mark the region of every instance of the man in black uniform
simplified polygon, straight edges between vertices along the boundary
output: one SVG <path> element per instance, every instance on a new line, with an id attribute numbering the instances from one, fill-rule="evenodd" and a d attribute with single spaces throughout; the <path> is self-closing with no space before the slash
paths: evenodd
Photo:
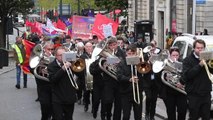
<path id="1" fill-rule="evenodd" d="M 71 67 L 71 63 L 66 61 L 64 65 L 62 59 L 62 54 L 66 51 L 64 47 L 58 47 L 55 52 L 55 55 L 56 59 L 48 65 L 49 78 L 52 86 L 52 93 L 53 115 L 53 119 L 58 120 L 73 120 L 74 104 L 75 103 L 77 99 L 76 94 L 76 90 L 74 86 L 72 85 L 70 80 L 66 71 L 66 67 L 67 68 Z"/>
<path id="2" fill-rule="evenodd" d="M 130 118 L 131 108 L 133 107 L 134 112 L 134 116 L 135 120 L 141 120 L 142 118 L 142 114 L 141 116 L 142 110 L 142 99 L 141 78 L 141 73 L 140 76 L 136 76 L 136 74 L 137 70 L 133 69 L 133 71 L 132 71 L 131 71 L 131 67 L 136 67 L 133 65 L 134 66 L 127 65 L 126 61 L 124 58 L 118 65 L 117 75 L 118 81 L 119 79 L 120 84 L 121 100 L 123 115 L 123 120 L 130 120 Z M 137 99 L 138 101 L 134 101 L 133 92 L 135 92 L 135 90 L 133 91 L 132 81 L 133 82 L 138 82 L 139 90 L 139 95 L 140 99 L 141 100 Z M 126 52 L 127 57 L 131 56 L 135 56 L 136 54 L 136 45 L 132 44 L 127 47 Z M 132 76 L 132 72 L 133 72 L 134 75 L 135 76 Z M 136 103 L 136 102 L 140 102 L 141 103 Z M 137 98 L 137 94 L 136 97 Z M 139 78 L 141 79 L 138 79 Z M 135 86 L 136 88 L 136 85 Z"/>
<path id="3" fill-rule="evenodd" d="M 183 80 L 185 80 L 185 89 L 187 93 L 188 102 L 189 106 L 189 120 L 198 120 L 198 119 L 200 116 L 202 120 L 210 120 L 210 116 L 211 98 L 212 84 L 208 76 L 204 66 L 204 60 L 202 60 L 200 59 L 200 55 L 201 51 L 204 51 L 206 46 L 205 42 L 202 40 L 199 39 L 194 41 L 193 46 L 194 50 L 189 56 L 184 59 L 183 64 Z M 212 74 L 213 69 L 209 69 Z"/>
<path id="4" fill-rule="evenodd" d="M 49 120 L 52 116 L 52 97 L 51 84 L 48 80 L 48 77 L 46 81 L 46 79 L 42 79 L 42 77 L 45 78 L 49 76 L 47 76 L 37 77 L 34 72 L 36 81 L 37 85 L 38 97 L 41 107 L 41 120 Z M 44 48 L 44 52 L 45 58 L 49 59 L 50 55 L 51 56 L 54 49 L 54 45 L 51 41 L 47 41 L 46 43 L 45 41 Z M 41 61 L 39 66 L 38 66 L 36 70 L 37 72 L 37 74 L 41 75 L 44 73 L 38 73 L 44 71 L 48 70 L 47 69 L 43 69 L 45 68 L 41 66 L 46 66 L 49 64 L 44 62 L 46 61 L 42 60 L 44 61 Z M 32 70 L 34 71 L 34 69 Z"/>
<path id="5" fill-rule="evenodd" d="M 83 93 L 84 91 L 83 95 L 84 109 L 85 112 L 88 111 L 88 106 L 90 103 L 90 98 L 91 90 L 87 90 L 85 83 L 86 78 L 85 78 L 87 73 L 85 72 L 87 72 L 86 69 L 82 72 L 81 73 L 80 77 L 79 75 L 78 77 L 80 81 L 83 81 L 80 83 L 83 83 Z M 91 59 L 91 55 L 93 51 L 93 46 L 91 42 L 87 42 L 84 46 L 84 52 L 80 57 L 80 58 L 85 59 Z"/>
<path id="6" fill-rule="evenodd" d="M 145 119 L 148 120 L 154 120 L 154 118 L 156 111 L 156 105 L 157 99 L 159 92 L 159 81 L 161 81 L 160 74 L 162 73 L 157 73 L 155 74 L 151 69 L 148 73 L 143 75 L 143 83 L 142 85 L 145 92 L 146 97 L 146 101 L 145 105 L 146 103 L 145 114 L 146 114 Z M 157 48 L 157 42 L 154 40 L 153 39 L 150 43 L 150 46 L 152 46 L 152 48 L 149 52 L 150 57 L 151 56 L 155 54 L 159 54 L 161 49 Z M 145 62 L 146 61 L 150 58 L 148 58 L 148 54 L 145 54 L 145 60 L 146 58 Z"/>
<path id="7" fill-rule="evenodd" d="M 104 72 L 103 75 L 103 80 L 104 84 L 103 91 L 103 111 L 105 111 L 105 116 L 101 116 L 102 118 L 102 120 L 105 120 L 107 117 L 107 120 L 111 120 L 111 116 L 112 114 L 111 112 L 113 103 L 114 103 L 114 107 L 113 120 L 120 120 L 121 118 L 121 105 L 119 89 L 119 85 L 118 81 L 111 76 Z M 106 40 L 108 40 L 108 42 L 106 50 L 112 55 L 114 55 L 118 57 L 119 58 L 124 59 L 125 57 L 125 53 L 118 47 L 117 40 L 115 37 L 110 37 Z M 115 76 L 116 78 L 116 75 Z"/>
<path id="8" fill-rule="evenodd" d="M 90 68 L 90 72 L 93 76 L 93 89 L 92 100 L 93 118 L 96 118 L 97 116 L 98 109 L 99 107 L 100 102 L 101 104 L 101 108 L 102 108 L 103 103 L 102 102 L 103 90 L 104 84 L 103 86 L 103 81 L 102 74 L 103 74 L 99 66 L 99 59 L 96 60 L 91 64 L 89 70 Z M 103 110 L 101 109 L 101 117 L 102 116 L 106 115 L 105 114 Z"/>

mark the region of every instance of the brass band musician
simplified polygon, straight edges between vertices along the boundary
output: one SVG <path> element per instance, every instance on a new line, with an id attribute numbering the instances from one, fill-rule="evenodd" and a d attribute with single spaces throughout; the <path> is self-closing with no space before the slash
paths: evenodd
<path id="1" fill-rule="evenodd" d="M 103 113 L 101 115 L 101 119 L 104 120 L 111 120 L 112 112 L 111 114 L 112 108 L 112 106 L 114 102 L 114 107 L 113 120 L 120 120 L 121 118 L 121 106 L 120 95 L 118 87 L 119 86 L 119 82 L 112 77 L 107 74 L 104 71 L 103 73 L 103 85 L 104 83 L 103 92 L 103 97 L 102 101 L 103 107 L 102 109 Z M 106 40 L 108 40 L 107 48 L 106 48 L 109 53 L 113 54 L 119 58 L 125 59 L 125 53 L 118 47 L 117 40 L 115 37 L 110 37 Z"/>
<path id="2" fill-rule="evenodd" d="M 187 100 L 186 95 L 180 92 L 169 86 L 164 85 L 165 91 L 165 98 L 164 100 L 166 107 L 167 112 L 168 120 L 184 120 L 186 119 L 187 105 Z M 171 47 L 169 51 L 170 55 L 169 59 L 168 60 L 174 64 L 174 62 L 179 61 L 179 57 L 180 53 L 178 48 L 174 47 Z M 176 86 L 180 88 L 183 87 L 183 86 L 180 79 L 178 83 L 176 83 Z M 168 75 L 164 76 L 167 77 L 167 76 Z M 177 116 L 176 114 L 177 112 Z"/>
<path id="3" fill-rule="evenodd" d="M 71 63 L 62 61 L 62 54 L 66 52 L 66 49 L 63 47 L 58 47 L 55 51 L 55 57 L 56 59 L 48 65 L 49 79 L 51 83 L 52 91 L 52 96 L 53 114 L 53 119 L 58 120 L 63 120 L 61 119 L 69 120 L 73 120 L 74 105 L 77 99 L 76 94 L 76 89 L 71 83 L 71 81 L 68 75 L 67 69 L 65 68 L 69 68 L 71 67 Z"/>
<path id="4" fill-rule="evenodd" d="M 121 103 L 123 114 L 123 119 L 121 120 L 130 120 L 131 107 L 132 108 L 133 106 L 134 116 L 135 120 L 141 120 L 142 118 L 141 114 L 142 112 L 142 99 L 140 99 L 139 104 L 135 103 L 135 102 L 133 99 L 133 89 L 132 82 L 138 82 L 139 86 L 139 97 L 142 98 L 142 88 L 141 83 L 142 81 L 141 76 L 139 80 L 138 76 L 136 76 L 132 77 L 131 75 L 131 66 L 127 64 L 125 59 L 123 59 L 118 65 L 117 76 L 120 86 L 119 84 L 119 89 L 121 93 Z M 132 56 L 136 56 L 136 45 L 132 44 L 131 44 L 127 47 L 126 52 L 127 57 Z M 138 72 L 136 71 L 132 71 L 133 72 Z M 137 73 L 133 73 L 135 74 Z"/>

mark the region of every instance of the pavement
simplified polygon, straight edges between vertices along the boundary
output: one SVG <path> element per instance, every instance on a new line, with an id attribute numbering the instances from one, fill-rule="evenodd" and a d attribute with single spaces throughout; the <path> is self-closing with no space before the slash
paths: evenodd
<path id="1" fill-rule="evenodd" d="M 160 118 L 161 119 L 165 119 L 166 117 L 165 107 L 162 107 L 163 104 L 164 104 L 162 100 L 159 99 L 157 102 L 157 106 L 160 105 L 161 107 L 157 107 L 156 109 L 156 117 Z M 11 57 L 7 60 L 10 60 L 8 62 L 8 66 L 4 66 L 1 70 L 0 68 L 0 75 L 2 75 L 9 72 L 13 70 L 15 70 L 15 60 Z"/>
<path id="2" fill-rule="evenodd" d="M 15 60 L 12 58 L 7 59 L 10 60 L 8 62 L 8 66 L 4 66 L 1 70 L 0 68 L 0 75 L 1 75 L 5 73 L 9 72 L 15 69 Z"/>

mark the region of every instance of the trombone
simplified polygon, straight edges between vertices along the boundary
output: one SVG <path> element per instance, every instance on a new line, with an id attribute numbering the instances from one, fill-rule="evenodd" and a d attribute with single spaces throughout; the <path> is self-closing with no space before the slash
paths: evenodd
<path id="1" fill-rule="evenodd" d="M 75 89 L 79 89 L 79 88 L 74 78 L 74 76 L 70 68 L 71 67 L 66 67 L 65 62 L 63 62 L 64 66 L 69 78 L 72 85 Z"/>
<path id="2" fill-rule="evenodd" d="M 136 104 L 140 104 L 140 95 L 138 81 L 135 81 L 135 79 L 139 79 L 135 77 L 137 77 L 137 69 L 135 65 L 131 65 L 131 69 L 132 79 L 131 77 L 132 81 L 133 95 L 134 101 Z M 133 72 L 135 72 L 135 76 L 134 73 Z"/>

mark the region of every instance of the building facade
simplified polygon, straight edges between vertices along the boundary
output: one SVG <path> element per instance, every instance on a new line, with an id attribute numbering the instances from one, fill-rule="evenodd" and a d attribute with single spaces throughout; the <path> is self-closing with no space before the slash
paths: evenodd
<path id="1" fill-rule="evenodd" d="M 202 33 L 204 29 L 207 29 L 209 34 L 213 34 L 213 14 L 211 14 L 213 11 L 213 1 L 206 0 L 202 0 L 205 2 L 199 3 L 195 1 L 197 0 L 129 0 L 128 17 L 128 30 L 133 32 L 134 28 L 134 21 L 137 20 L 153 20 L 154 22 L 153 29 L 154 35 L 154 39 L 158 42 L 158 46 L 162 48 L 165 48 L 167 34 L 168 32 L 177 33 L 194 33 L 198 34 Z M 195 23 L 193 23 L 193 18 L 195 18 Z M 194 6 L 193 2 L 195 2 Z M 195 15 L 195 17 L 192 16 Z"/>

